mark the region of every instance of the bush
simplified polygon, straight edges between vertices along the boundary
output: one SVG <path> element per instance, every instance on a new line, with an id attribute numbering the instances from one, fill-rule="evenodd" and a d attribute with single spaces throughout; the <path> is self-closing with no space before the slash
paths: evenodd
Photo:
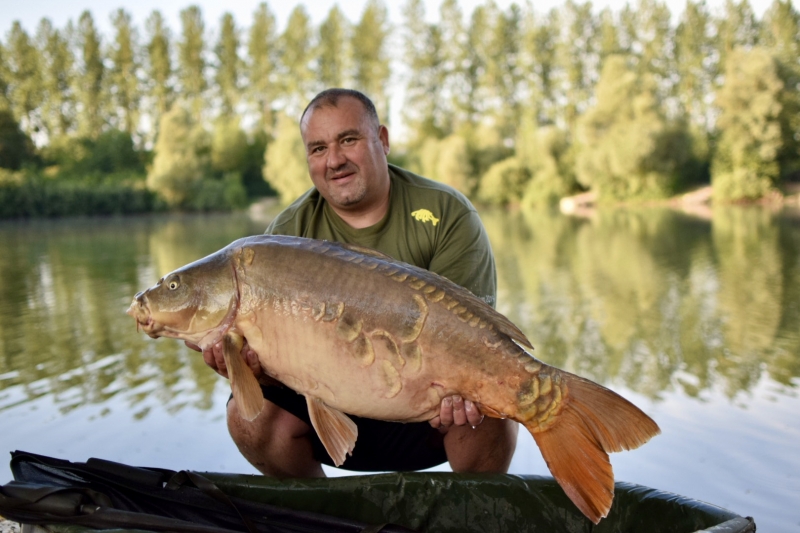
<path id="1" fill-rule="evenodd" d="M 161 208 L 154 194 L 144 188 L 142 180 L 135 182 L 89 184 L 72 181 L 53 180 L 38 176 L 26 176 L 21 173 L 2 173 L 0 177 L 0 218 L 57 217 L 63 216 L 127 214 L 149 212 Z"/>

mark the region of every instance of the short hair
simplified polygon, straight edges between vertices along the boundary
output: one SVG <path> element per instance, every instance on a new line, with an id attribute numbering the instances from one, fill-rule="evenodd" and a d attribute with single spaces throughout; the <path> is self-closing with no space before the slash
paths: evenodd
<path id="1" fill-rule="evenodd" d="M 326 106 L 337 107 L 338 102 L 341 98 L 350 97 L 356 99 L 363 105 L 368 117 L 377 127 L 381 124 L 374 103 L 366 95 L 359 91 L 353 89 L 337 88 L 329 88 L 317 94 L 309 103 L 304 110 L 300 118 L 300 124 L 302 125 L 303 120 L 308 112 L 315 109 Z"/>

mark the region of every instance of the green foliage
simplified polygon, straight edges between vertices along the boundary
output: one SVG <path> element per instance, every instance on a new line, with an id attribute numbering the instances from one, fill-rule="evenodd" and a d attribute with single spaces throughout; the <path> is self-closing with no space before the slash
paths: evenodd
<path id="1" fill-rule="evenodd" d="M 159 128 L 159 135 L 155 147 L 155 156 L 147 177 L 147 188 L 161 196 L 171 207 L 181 207 L 191 196 L 193 189 L 203 177 L 203 170 L 207 166 L 202 156 L 202 138 L 205 132 L 197 126 L 190 113 L 183 105 L 175 105 L 171 110 L 162 116 Z"/>
<path id="2" fill-rule="evenodd" d="M 237 115 L 222 115 L 215 121 L 213 133 L 211 139 L 211 166 L 214 171 L 229 172 L 240 171 L 244 163 L 248 148 L 247 137 L 240 127 L 240 121 Z"/>
<path id="3" fill-rule="evenodd" d="M 95 138 L 62 136 L 53 138 L 48 146 L 42 150 L 42 156 L 46 165 L 55 167 L 59 176 L 64 179 L 81 180 L 91 176 L 95 179 L 99 176 L 110 174 L 144 174 L 144 167 L 141 154 L 136 150 L 130 133 L 113 129 L 104 132 Z"/>
<path id="4" fill-rule="evenodd" d="M 170 56 L 170 32 L 161 13 L 155 10 L 146 21 L 148 37 L 148 43 L 146 47 L 147 57 L 147 73 L 148 81 L 146 91 L 152 102 L 151 113 L 154 125 L 158 124 L 162 115 L 167 112 L 172 102 L 173 88 L 171 83 L 172 71 L 172 64 Z"/>
<path id="5" fill-rule="evenodd" d="M 8 99 L 15 116 L 21 123 L 23 130 L 30 135 L 34 133 L 38 127 L 36 112 L 43 100 L 40 55 L 32 40 L 22 27 L 19 21 L 14 21 L 8 39 L 8 46 L 5 54 L 7 63 L 7 89 Z"/>
<path id="6" fill-rule="evenodd" d="M 350 49 L 347 45 L 349 40 L 349 24 L 339 6 L 334 4 L 319 29 L 319 38 L 317 46 L 319 81 L 323 87 L 343 87 L 349 62 Z"/>
<path id="7" fill-rule="evenodd" d="M 419 168 L 414 169 L 423 176 L 442 182 L 453 187 L 466 195 L 470 195 L 473 191 L 475 186 L 475 180 L 472 174 L 467 143 L 465 138 L 454 134 L 440 140 L 431 137 L 424 141 L 419 151 Z"/>
<path id="8" fill-rule="evenodd" d="M 84 215 L 105 215 L 149 212 L 160 208 L 156 197 L 142 186 L 142 180 L 134 180 L 115 182 L 91 183 L 52 179 L 35 175 L 28 175 L 21 172 L 13 173 L 0 169 L 0 218 L 54 217 Z"/>
<path id="9" fill-rule="evenodd" d="M 387 9 L 380 0 L 368 0 L 360 20 L 354 29 L 351 39 L 351 48 L 353 56 L 354 70 L 353 79 L 355 88 L 371 96 L 381 117 L 388 117 L 389 111 L 386 90 L 390 74 L 388 48 L 389 26 Z"/>
<path id="10" fill-rule="evenodd" d="M 526 186 L 531 177 L 529 170 L 523 166 L 517 157 L 510 157 L 492 165 L 481 179 L 478 195 L 479 200 L 494 205 L 504 205 L 512 203 L 518 203 L 522 198 L 525 192 Z"/>
<path id="11" fill-rule="evenodd" d="M 297 123 L 287 115 L 283 114 L 278 117 L 275 140 L 267 148 L 263 173 L 264 178 L 277 193 L 282 204 L 287 205 L 309 189 L 312 184 L 309 177 L 306 156 L 306 152 Z"/>
<path id="12" fill-rule="evenodd" d="M 286 27 L 279 40 L 280 57 L 282 66 L 280 78 L 282 95 L 288 99 L 285 109 L 290 114 L 299 114 L 312 95 L 313 89 L 314 74 L 310 67 L 313 57 L 312 31 L 310 18 L 304 6 L 299 4 L 292 10 Z"/>
<path id="13" fill-rule="evenodd" d="M 596 191 L 601 199 L 615 199 L 620 200 L 662 198 L 674 193 L 682 182 L 684 169 L 691 156 L 688 134 L 682 124 L 668 121 L 660 107 L 651 78 L 639 76 L 627 64 L 623 56 L 611 56 L 605 63 L 597 89 L 597 104 L 585 113 L 578 122 L 578 149 L 576 159 L 576 176 L 581 185 Z"/>
<path id="14" fill-rule="evenodd" d="M 93 138 L 100 134 L 106 122 L 106 104 L 104 97 L 103 85 L 107 74 L 103 61 L 101 41 L 90 12 L 85 10 L 79 18 L 78 27 L 78 38 L 81 59 L 76 81 L 76 94 L 79 105 L 77 127 L 79 136 Z"/>
<path id="15" fill-rule="evenodd" d="M 235 108 L 239 98 L 240 90 L 239 84 L 240 82 L 241 60 L 238 54 L 239 42 L 238 30 L 232 14 L 226 12 L 221 19 L 221 30 L 219 40 L 215 48 L 215 54 L 217 58 L 217 64 L 215 80 L 221 101 L 221 113 L 232 113 Z"/>
<path id="16" fill-rule="evenodd" d="M 111 15 L 116 34 L 111 48 L 110 57 L 112 64 L 108 74 L 113 112 L 116 117 L 117 128 L 132 134 L 138 129 L 139 117 L 139 106 L 141 98 L 141 91 L 138 77 L 139 69 L 139 60 L 136 54 L 138 47 L 138 36 L 132 24 L 131 15 L 122 9 L 118 9 Z"/>
<path id="17" fill-rule="evenodd" d="M 532 119 L 524 120 L 518 134 L 517 143 L 517 156 L 521 164 L 529 173 L 531 177 L 525 188 L 521 203 L 527 207 L 556 204 L 562 197 L 575 193 L 579 188 L 572 169 L 572 152 L 565 132 L 553 126 L 536 128 Z"/>
<path id="18" fill-rule="evenodd" d="M 201 10 L 198 6 L 194 5 L 182 10 L 180 14 L 182 25 L 182 32 L 181 39 L 178 44 L 178 77 L 181 87 L 182 95 L 190 105 L 196 121 L 200 118 L 201 110 L 206 106 L 202 99 L 207 83 L 205 71 L 206 63 L 204 56 L 206 47 L 204 36 L 205 27 Z"/>
<path id="19" fill-rule="evenodd" d="M 33 159 L 33 144 L 29 137 L 19 128 L 19 125 L 9 110 L 0 110 L 0 169 L 5 169 L 18 170 L 25 163 Z"/>
<path id="20" fill-rule="evenodd" d="M 42 88 L 44 95 L 40 112 L 43 129 L 50 138 L 65 135 L 73 129 L 74 125 L 76 112 L 74 95 L 72 91 L 72 86 L 74 82 L 74 54 L 64 34 L 54 28 L 48 19 L 42 19 L 37 30 L 37 38 L 38 46 L 41 52 L 42 68 Z"/>
<path id="21" fill-rule="evenodd" d="M 248 55 L 245 68 L 248 81 L 245 91 L 247 99 L 260 118 L 260 129 L 268 134 L 272 131 L 273 121 L 272 108 L 277 92 L 275 76 L 277 60 L 275 28 L 276 24 L 274 15 L 270 12 L 266 3 L 261 3 L 254 14 L 248 41 Z"/>
<path id="22" fill-rule="evenodd" d="M 761 48 L 755 48 L 751 50 L 737 49 L 730 54 L 726 71 L 726 82 L 717 94 L 717 104 L 722 111 L 718 123 L 722 133 L 712 164 L 712 182 L 715 199 L 730 201 L 760 198 L 775 189 L 781 174 L 779 156 L 783 148 L 782 115 L 785 111 L 781 98 L 785 86 L 779 76 L 777 63 L 769 52 Z"/>

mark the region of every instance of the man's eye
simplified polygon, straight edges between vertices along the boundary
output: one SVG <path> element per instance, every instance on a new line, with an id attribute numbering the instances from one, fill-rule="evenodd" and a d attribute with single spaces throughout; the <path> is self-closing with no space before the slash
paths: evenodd
<path id="1" fill-rule="evenodd" d="M 345 138 L 342 140 L 342 144 L 353 144 L 356 140 L 355 138 L 347 137 L 349 138 Z"/>

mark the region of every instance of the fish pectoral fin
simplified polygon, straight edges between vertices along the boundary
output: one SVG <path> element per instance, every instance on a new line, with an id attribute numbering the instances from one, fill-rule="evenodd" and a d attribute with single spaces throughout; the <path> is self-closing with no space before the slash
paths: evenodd
<path id="1" fill-rule="evenodd" d="M 240 415 L 247 421 L 252 421 L 262 410 L 264 402 L 262 390 L 255 376 L 246 363 L 241 353 L 244 340 L 241 336 L 228 332 L 223 339 L 223 353 L 234 398 Z"/>
<path id="2" fill-rule="evenodd" d="M 312 424 L 323 445 L 336 466 L 343 465 L 347 454 L 352 454 L 358 434 L 357 427 L 353 421 L 344 413 L 327 405 L 319 398 L 307 397 L 308 410 Z"/>

